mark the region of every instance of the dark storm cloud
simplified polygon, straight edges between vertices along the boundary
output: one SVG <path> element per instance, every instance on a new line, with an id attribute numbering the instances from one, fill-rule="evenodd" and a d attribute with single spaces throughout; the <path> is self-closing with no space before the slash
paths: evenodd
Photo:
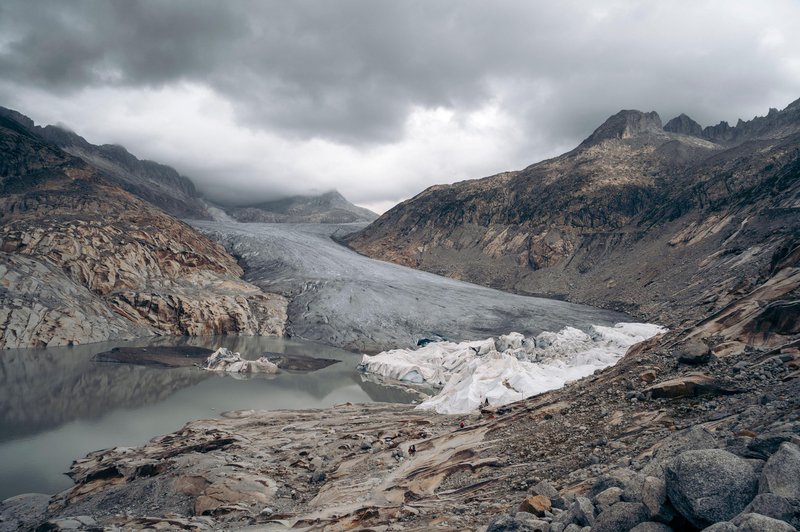
<path id="1" fill-rule="evenodd" d="M 395 199 L 412 195 L 421 184 L 478 176 L 470 173 L 514 168 L 574 146 L 611 114 L 624 107 L 659 111 L 664 121 L 684 111 L 704 125 L 764 113 L 771 106 L 782 107 L 800 95 L 800 44 L 792 23 L 800 17 L 800 6 L 791 0 L 758 3 L 720 0 L 662 2 L 610 0 L 587 2 L 472 1 L 468 0 L 380 1 L 373 0 L 315 1 L 41 1 L 19 0 L 0 3 L 0 82 L 0 99 L 12 100 L 29 87 L 67 101 L 88 89 L 149 90 L 186 84 L 207 87 L 230 106 L 237 126 L 296 143 L 320 138 L 370 153 L 408 140 L 409 119 L 421 110 L 451 109 L 456 121 L 487 107 L 497 106 L 501 115 L 513 118 L 520 133 L 496 160 L 447 169 L 402 187 L 391 184 Z M 256 175 L 264 162 L 244 159 L 231 164 L 243 170 L 236 175 Z M 425 154 L 410 150 L 434 167 L 441 150 Z M 389 200 L 372 191 L 363 201 Z M 374 175 L 353 163 L 353 172 Z M 131 101 L 127 111 L 134 114 L 137 102 Z M 166 157 L 183 164 L 184 157 Z"/>

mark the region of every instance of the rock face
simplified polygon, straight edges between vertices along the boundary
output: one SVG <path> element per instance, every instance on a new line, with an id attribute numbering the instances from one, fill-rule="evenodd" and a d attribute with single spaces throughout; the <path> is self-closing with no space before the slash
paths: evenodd
<path id="1" fill-rule="evenodd" d="M 232 207 L 227 210 L 232 217 L 241 222 L 284 223 L 338 223 L 371 222 L 378 218 L 377 214 L 367 209 L 354 205 L 344 198 L 339 192 L 334 190 L 317 196 L 297 196 L 251 205 Z"/>
<path id="2" fill-rule="evenodd" d="M 656 114 L 625 110 L 613 116 L 575 150 L 517 171 L 454 184 L 434 186 L 392 209 L 365 229 L 344 238 L 348 245 L 366 255 L 481 284 L 527 294 L 558 296 L 572 301 L 628 311 L 643 320 L 672 326 L 709 316 L 704 336 L 718 333 L 754 345 L 780 344 L 797 329 L 796 294 L 800 239 L 799 181 L 800 102 L 724 131 L 705 129 L 698 136 L 696 124 L 685 116 L 671 121 L 663 129 Z M 734 303 L 752 293 L 746 309 Z M 780 329 L 780 338 L 767 339 L 765 332 Z"/>
<path id="3" fill-rule="evenodd" d="M 154 334 L 208 335 L 213 334 L 283 334 L 286 303 L 283 297 L 267 294 L 240 279 L 243 271 L 224 249 L 181 222 L 121 188 L 102 171 L 66 153 L 13 120 L 0 116 L 0 152 L 4 163 L 0 177 L 0 250 L 5 274 L 2 278 L 0 326 L 0 347 L 52 346 Z"/>
<path id="4" fill-rule="evenodd" d="M 69 154 L 80 158 L 92 166 L 102 171 L 106 178 L 127 191 L 162 209 L 172 215 L 183 218 L 210 219 L 206 206 L 191 180 L 179 174 L 174 168 L 151 161 L 140 160 L 119 145 L 93 145 L 77 134 L 59 127 L 50 125 L 43 127 L 35 126 L 32 120 L 15 111 L 0 107 L 0 118 L 9 119 L 37 137 Z"/>

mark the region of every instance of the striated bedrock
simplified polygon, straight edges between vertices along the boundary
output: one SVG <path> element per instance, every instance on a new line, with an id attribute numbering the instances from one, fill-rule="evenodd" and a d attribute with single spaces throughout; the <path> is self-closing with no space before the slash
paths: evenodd
<path id="1" fill-rule="evenodd" d="M 669 122 L 663 129 L 658 114 L 624 110 L 609 119 L 575 150 L 517 171 L 449 185 L 436 185 L 394 208 L 365 229 L 345 238 L 346 244 L 366 255 L 469 281 L 526 294 L 564 297 L 572 301 L 628 311 L 644 320 L 675 326 L 721 310 L 735 299 L 752 291 L 776 274 L 773 263 L 800 244 L 800 100 L 783 109 L 738 125 L 724 135 L 696 128 L 687 116 Z M 796 261 L 786 267 L 797 268 Z"/>
<path id="2" fill-rule="evenodd" d="M 16 130 L 0 122 L 0 146 L 16 164 L 5 167 L 0 179 L 0 247 L 8 273 L 2 280 L 4 304 L 0 347 L 20 347 L 65 345 L 140 335 L 283 334 L 287 303 L 284 297 L 268 294 L 241 279 L 242 269 L 224 249 L 182 222 L 113 184 L 86 162 L 69 155 L 24 130 Z M 53 278 L 53 283 L 38 283 L 24 272 Z"/>
<path id="3" fill-rule="evenodd" d="M 58 267 L 48 261 L 6 253 L 0 254 L 0 345 L 8 348 L 68 345 L 78 339 L 82 342 L 94 342 L 150 334 L 149 329 L 139 328 L 115 313 L 99 298 L 87 288 L 74 282 Z"/>

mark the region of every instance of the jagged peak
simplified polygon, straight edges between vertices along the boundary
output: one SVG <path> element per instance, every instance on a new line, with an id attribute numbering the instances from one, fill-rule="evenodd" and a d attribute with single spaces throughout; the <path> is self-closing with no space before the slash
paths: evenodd
<path id="1" fill-rule="evenodd" d="M 610 117 L 587 138 L 580 146 L 588 146 L 596 144 L 604 140 L 611 139 L 621 139 L 630 138 L 645 132 L 662 132 L 663 128 L 660 116 L 654 111 L 648 112 L 644 112 L 636 110 L 622 110 Z"/>
<path id="2" fill-rule="evenodd" d="M 663 129 L 668 132 L 689 135 L 698 137 L 702 136 L 703 129 L 701 125 L 684 113 L 681 113 L 680 115 L 670 120 L 665 124 Z"/>

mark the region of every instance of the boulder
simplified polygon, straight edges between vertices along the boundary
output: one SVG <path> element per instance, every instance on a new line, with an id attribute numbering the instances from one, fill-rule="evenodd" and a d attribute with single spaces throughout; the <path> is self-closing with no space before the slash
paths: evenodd
<path id="1" fill-rule="evenodd" d="M 704 529 L 703 528 L 703 532 L 735 532 L 738 530 L 737 526 L 727 521 L 722 521 L 724 522 L 719 522 Z"/>
<path id="2" fill-rule="evenodd" d="M 771 493 L 789 498 L 800 499 L 800 448 L 792 443 L 784 442 L 766 463 L 761 473 L 759 488 L 759 493 Z"/>
<path id="3" fill-rule="evenodd" d="M 535 519 L 532 515 L 525 513 L 517 513 L 516 515 L 506 514 L 501 514 L 493 519 L 486 528 L 486 532 L 550 532 L 550 525 L 546 522 Z"/>
<path id="4" fill-rule="evenodd" d="M 780 520 L 754 513 L 748 513 L 737 516 L 731 523 L 736 526 L 737 532 L 797 532 L 794 527 Z"/>
<path id="5" fill-rule="evenodd" d="M 673 532 L 673 528 L 667 525 L 657 522 L 650 521 L 641 523 L 632 528 L 629 532 Z"/>
<path id="6" fill-rule="evenodd" d="M 644 390 L 643 393 L 650 393 L 652 397 L 656 399 L 661 398 L 695 397 L 705 395 L 729 395 L 741 392 L 738 390 L 724 387 L 711 376 L 703 374 L 688 374 L 652 385 Z"/>
<path id="7" fill-rule="evenodd" d="M 621 499 L 627 502 L 641 502 L 641 488 L 646 476 L 626 468 L 621 468 L 610 471 L 601 476 L 593 486 L 589 493 L 590 497 L 596 497 L 601 493 L 612 487 L 620 488 L 622 490 Z"/>
<path id="8" fill-rule="evenodd" d="M 792 499 L 769 493 L 761 493 L 756 496 L 750 504 L 743 510 L 742 514 L 752 513 L 759 514 L 784 521 L 790 524 L 796 528 L 800 527 L 800 500 L 796 499 Z"/>
<path id="9" fill-rule="evenodd" d="M 608 507 L 620 501 L 623 493 L 623 489 L 613 486 L 601 492 L 594 498 L 594 502 L 600 507 Z"/>
<path id="10" fill-rule="evenodd" d="M 597 513 L 591 501 L 585 497 L 575 497 L 575 501 L 572 505 L 567 513 L 571 514 L 573 518 L 570 522 L 583 526 L 593 526 Z"/>
<path id="11" fill-rule="evenodd" d="M 706 343 L 698 339 L 693 339 L 684 343 L 674 354 L 678 359 L 678 362 L 689 365 L 698 365 L 708 363 L 712 358 L 712 354 L 710 349 Z"/>
<path id="12" fill-rule="evenodd" d="M 661 522 L 670 522 L 674 516 L 674 509 L 667 499 L 666 484 L 662 478 L 654 477 L 650 476 L 645 478 L 641 488 L 641 502 L 647 507 L 649 519 Z"/>
<path id="13" fill-rule="evenodd" d="M 641 503 L 619 502 L 598 515 L 597 519 L 592 527 L 592 532 L 614 532 L 631 529 L 637 525 L 644 522 L 648 519 L 648 512 L 646 507 Z"/>
<path id="14" fill-rule="evenodd" d="M 747 456 L 766 460 L 779 449 L 783 442 L 791 441 L 793 434 L 788 432 L 772 433 L 759 435 L 750 441 L 747 446 Z"/>
<path id="15" fill-rule="evenodd" d="M 707 430 L 700 426 L 692 426 L 692 427 L 672 434 L 667 437 L 656 447 L 651 461 L 642 469 L 642 473 L 646 475 L 659 477 L 663 475 L 663 466 L 670 459 L 686 451 L 717 448 L 719 445 L 715 437 Z"/>
<path id="16" fill-rule="evenodd" d="M 48 506 L 50 499 L 50 495 L 30 493 L 10 497 L 0 502 L 0 530 L 6 529 L 11 530 L 28 530 L 33 529 L 35 525 L 43 521 L 46 515 Z"/>
<path id="17" fill-rule="evenodd" d="M 639 378 L 643 381 L 647 383 L 651 383 L 655 381 L 657 375 L 656 371 L 651 369 L 652 370 L 647 370 L 641 373 L 640 372 Z"/>
<path id="18" fill-rule="evenodd" d="M 519 507 L 519 512 L 526 512 L 541 517 L 545 515 L 545 512 L 549 512 L 552 508 L 551 502 L 549 498 L 541 495 L 532 495 L 523 500 Z"/>
<path id="19" fill-rule="evenodd" d="M 755 496 L 758 490 L 758 479 L 751 465 L 745 460 L 721 449 L 686 451 L 669 461 L 665 468 L 666 491 L 669 501 L 680 514 L 696 527 L 703 528 L 718 522 L 728 520 L 740 513 Z"/>
<path id="20" fill-rule="evenodd" d="M 557 520 L 565 524 L 575 524 L 581 526 L 593 526 L 595 521 L 596 513 L 595 508 L 590 499 L 581 496 L 577 496 L 574 501 L 569 507 L 569 509 L 559 516 Z"/>
<path id="21" fill-rule="evenodd" d="M 553 508 L 566 509 L 566 503 L 555 488 L 551 484 L 546 481 L 541 481 L 530 489 L 530 492 L 535 495 L 540 495 L 549 498 Z"/>

